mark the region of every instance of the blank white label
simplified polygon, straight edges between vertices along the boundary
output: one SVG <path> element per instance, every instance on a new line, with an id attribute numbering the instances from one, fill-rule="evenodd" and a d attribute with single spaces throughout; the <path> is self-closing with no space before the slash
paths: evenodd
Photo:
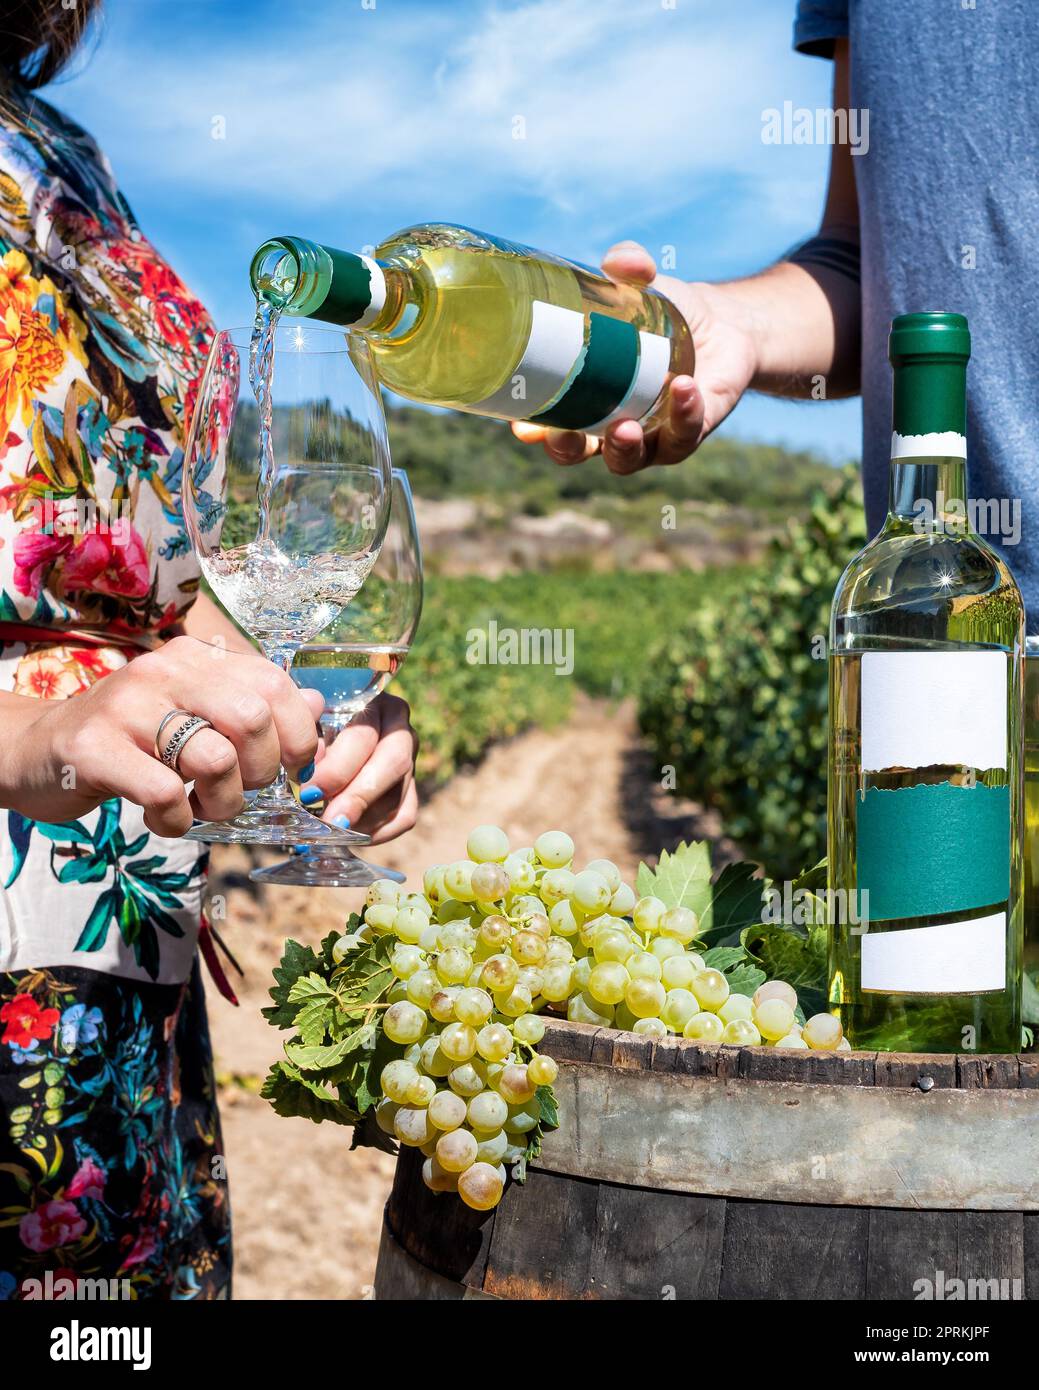
<path id="1" fill-rule="evenodd" d="M 933 765 L 960 765 L 981 770 L 1007 767 L 1007 713 L 1008 653 L 996 652 L 866 652 L 861 659 L 861 704 L 862 768 L 870 772 L 894 767 L 921 768 Z"/>
<path id="2" fill-rule="evenodd" d="M 863 991 L 890 993 L 929 993 L 942 994 L 990 992 L 1004 989 L 1006 982 L 1006 914 L 1002 912 L 973 920 L 875 933 L 867 932 L 861 939 L 861 987 Z"/>
<path id="3" fill-rule="evenodd" d="M 540 301 L 532 303 L 531 327 L 528 341 L 521 358 L 497 391 L 479 403 L 480 410 L 509 419 L 527 419 L 544 409 L 557 395 L 572 377 L 585 349 L 585 317 L 582 312 Z M 520 387 L 520 399 L 514 394 Z"/>

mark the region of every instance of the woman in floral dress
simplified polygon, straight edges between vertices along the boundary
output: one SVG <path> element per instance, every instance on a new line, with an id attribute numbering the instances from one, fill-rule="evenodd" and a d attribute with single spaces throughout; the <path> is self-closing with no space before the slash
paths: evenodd
<path id="1" fill-rule="evenodd" d="M 95 0 L 0 0 L 0 428 L 0 829 L 0 1067 L 0 1300 L 76 1287 L 59 1281 L 114 1279 L 113 1296 L 227 1297 L 231 1263 L 228 1198 L 197 958 L 207 855 L 181 836 L 193 817 L 225 818 L 241 808 L 243 787 L 263 786 L 281 760 L 320 787 L 332 818 L 346 818 L 383 841 L 414 823 L 413 741 L 404 704 L 387 697 L 310 769 L 317 747 L 311 699 L 253 652 L 199 590 L 180 505 L 183 433 L 213 329 L 204 309 L 145 239 L 91 137 L 33 94 L 72 54 Z M 155 735 L 165 714 L 180 708 L 208 719 L 171 771 L 156 756 Z"/>

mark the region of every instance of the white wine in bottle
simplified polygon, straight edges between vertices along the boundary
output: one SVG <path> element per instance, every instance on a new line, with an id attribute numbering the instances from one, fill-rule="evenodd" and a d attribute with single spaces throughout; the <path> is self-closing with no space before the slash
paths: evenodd
<path id="1" fill-rule="evenodd" d="M 889 515 L 881 532 L 852 560 L 837 587 L 831 615 L 828 855 L 831 921 L 830 1001 L 854 1047 L 916 1052 L 1012 1052 L 1021 1046 L 1023 751 L 1022 712 L 1023 601 L 1003 558 L 971 529 L 966 473 L 966 369 L 971 344 L 966 319 L 951 313 L 914 313 L 894 319 L 889 348 L 894 373 Z"/>
<path id="2" fill-rule="evenodd" d="M 657 291 L 611 281 L 599 271 L 453 224 L 428 224 L 401 231 L 380 245 L 372 256 L 355 255 L 289 235 L 264 242 L 252 260 L 250 279 L 260 307 L 346 326 L 367 336 L 379 378 L 386 387 L 409 399 L 479 414 L 601 434 L 614 421 L 633 419 L 649 426 L 666 413 L 667 388 L 674 375 L 693 373 L 694 351 L 687 324 L 673 304 Z"/>

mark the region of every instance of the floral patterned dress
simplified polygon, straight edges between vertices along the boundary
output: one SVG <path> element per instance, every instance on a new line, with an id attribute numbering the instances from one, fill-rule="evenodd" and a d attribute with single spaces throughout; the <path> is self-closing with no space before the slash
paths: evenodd
<path id="1" fill-rule="evenodd" d="M 226 1297 L 230 1278 L 229 1214 L 205 1018 L 196 959 L 206 858 L 195 844 L 158 838 L 145 828 L 139 807 L 113 799 L 82 819 L 52 825 L 0 810 L 0 1294 L 0 1298 L 34 1297 L 77 1280 L 118 1280 L 116 1297 Z M 0 688 L 42 699 L 69 699 L 174 633 L 198 591 L 198 577 L 179 508 L 183 428 L 213 330 L 204 310 L 144 238 L 97 147 L 79 128 L 37 98 L 7 93 L 0 107 Z"/>

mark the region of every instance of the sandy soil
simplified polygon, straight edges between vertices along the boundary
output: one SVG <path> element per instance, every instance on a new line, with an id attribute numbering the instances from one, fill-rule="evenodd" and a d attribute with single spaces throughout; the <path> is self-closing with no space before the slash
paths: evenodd
<path id="1" fill-rule="evenodd" d="M 348 1130 L 278 1117 L 255 1092 L 283 1038 L 259 1015 L 285 936 L 316 942 L 360 904 L 361 890 L 258 888 L 246 877 L 253 861 L 244 849 L 214 847 L 211 891 L 226 914 L 219 930 L 245 971 L 245 978 L 232 977 L 241 1002 L 236 1010 L 210 988 L 210 1010 L 236 1230 L 236 1297 L 364 1299 L 373 1274 L 383 1204 L 392 1179 L 393 1159 L 364 1149 L 350 1154 Z M 544 828 L 564 828 L 575 837 L 579 859 L 611 857 L 631 883 L 639 862 L 684 839 L 712 839 L 716 866 L 738 855 L 711 813 L 660 790 L 658 774 L 640 744 L 630 706 L 615 708 L 584 700 L 566 727 L 550 732 L 534 730 L 492 749 L 477 768 L 459 775 L 426 802 L 414 831 L 364 856 L 408 875 L 409 886 L 419 886 L 424 867 L 463 856 L 466 834 L 477 823 L 501 824 L 515 845 L 529 844 Z M 273 862 L 277 856 L 264 852 L 258 862 Z"/>

